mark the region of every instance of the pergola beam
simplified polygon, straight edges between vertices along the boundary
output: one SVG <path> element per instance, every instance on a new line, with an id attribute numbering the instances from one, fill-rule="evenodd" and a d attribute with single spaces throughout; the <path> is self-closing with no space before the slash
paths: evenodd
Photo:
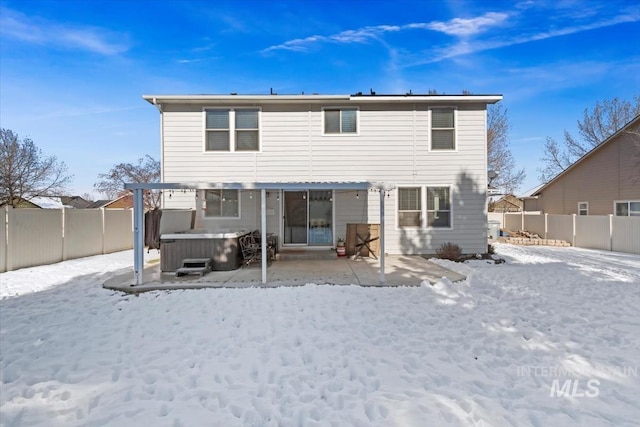
<path id="1" fill-rule="evenodd" d="M 257 190 L 341 190 L 366 190 L 370 188 L 378 188 L 370 182 L 221 182 L 217 183 L 197 182 L 185 182 L 183 183 L 129 183 L 125 184 L 124 188 L 130 190 L 140 189 L 147 190 L 195 190 L 218 189 Z"/>

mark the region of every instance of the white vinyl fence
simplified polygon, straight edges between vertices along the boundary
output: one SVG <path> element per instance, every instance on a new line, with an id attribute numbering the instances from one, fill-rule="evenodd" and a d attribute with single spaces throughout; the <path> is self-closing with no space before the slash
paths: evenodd
<path id="1" fill-rule="evenodd" d="M 14 209 L 6 206 L 0 210 L 0 272 L 15 270 L 21 268 L 59 262 L 65 260 L 129 249 L 133 248 L 132 219 L 132 210 L 82 209 L 36 209 L 26 208 Z"/>
<path id="2" fill-rule="evenodd" d="M 515 231 L 524 229 L 546 239 L 564 240 L 577 247 L 607 250 L 640 254 L 640 217 L 625 217 L 609 215 L 603 216 L 593 216 L 538 214 L 506 213 L 504 220 L 504 229 Z"/>

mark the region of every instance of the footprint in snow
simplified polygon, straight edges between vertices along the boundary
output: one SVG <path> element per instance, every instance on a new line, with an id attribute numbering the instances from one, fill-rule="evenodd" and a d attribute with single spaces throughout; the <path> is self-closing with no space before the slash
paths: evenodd
<path id="1" fill-rule="evenodd" d="M 243 409 L 240 407 L 236 405 L 231 405 L 229 408 L 234 417 L 239 418 L 241 418 L 243 414 Z"/>
<path id="2" fill-rule="evenodd" d="M 164 417 L 168 415 L 169 412 L 168 407 L 166 404 L 162 404 L 160 408 L 159 415 L 160 417 Z"/>

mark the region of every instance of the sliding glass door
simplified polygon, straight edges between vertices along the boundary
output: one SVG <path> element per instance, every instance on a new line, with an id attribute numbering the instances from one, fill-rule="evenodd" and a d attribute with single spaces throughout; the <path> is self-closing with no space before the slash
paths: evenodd
<path id="1" fill-rule="evenodd" d="M 333 245 L 333 229 L 332 225 L 333 211 L 332 190 L 311 190 L 309 191 L 284 191 L 283 204 L 284 217 L 283 219 L 284 245 L 329 246 Z"/>
<path id="2" fill-rule="evenodd" d="M 319 191 L 309 191 L 309 221 L 308 236 L 309 245 L 316 246 L 331 246 L 333 243 L 332 228 L 332 215 L 333 204 L 332 191 L 328 190 L 323 190 Z"/>

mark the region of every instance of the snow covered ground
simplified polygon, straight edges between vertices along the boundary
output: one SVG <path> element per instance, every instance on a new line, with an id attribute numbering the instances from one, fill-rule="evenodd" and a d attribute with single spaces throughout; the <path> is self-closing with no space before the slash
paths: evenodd
<path id="1" fill-rule="evenodd" d="M 640 419 L 640 256 L 578 249 L 498 245 L 498 252 L 508 263 L 494 266 L 478 260 L 463 265 L 436 261 L 469 276 L 463 283 L 439 282 L 435 286 L 388 288 L 307 285 L 303 287 L 216 289 L 145 293 L 136 297 L 101 289 L 101 282 L 132 263 L 131 251 L 0 274 L 0 365 L 1 369 L 0 416 L 1 426 L 403 426 L 634 426 Z"/>

